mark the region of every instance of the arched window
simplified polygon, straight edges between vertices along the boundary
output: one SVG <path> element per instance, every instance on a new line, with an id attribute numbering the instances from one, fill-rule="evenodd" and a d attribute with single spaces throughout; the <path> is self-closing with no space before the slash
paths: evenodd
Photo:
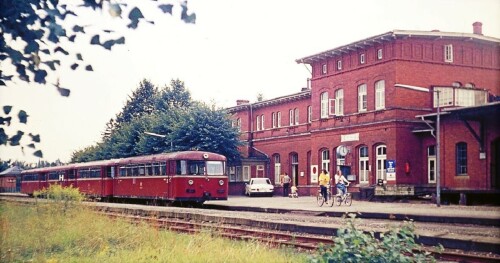
<path id="1" fill-rule="evenodd" d="M 376 147 L 376 180 L 380 179 L 385 180 L 387 179 L 386 174 L 386 146 L 384 145 L 380 145 Z"/>
<path id="2" fill-rule="evenodd" d="M 278 154 L 274 154 L 276 155 L 273 155 L 274 166 L 274 170 L 275 184 L 277 184 L 281 183 L 280 180 L 281 170 L 281 166 L 280 155 Z"/>
<path id="3" fill-rule="evenodd" d="M 329 101 L 328 92 L 324 92 L 320 94 L 321 106 L 321 118 L 328 118 L 329 109 Z"/>
<path id="4" fill-rule="evenodd" d="M 456 144 L 456 174 L 459 176 L 467 175 L 467 143 L 463 142 L 460 142 Z"/>
<path id="5" fill-rule="evenodd" d="M 321 151 L 321 171 L 323 170 L 330 171 L 330 154 L 328 149 L 325 149 Z"/>
<path id="6" fill-rule="evenodd" d="M 380 80 L 375 83 L 375 109 L 377 110 L 384 109 L 385 107 L 385 82 L 384 80 Z"/>
<path id="7" fill-rule="evenodd" d="M 359 158 L 358 156 L 359 162 L 359 183 L 366 184 L 370 183 L 369 182 L 368 174 L 369 170 L 369 158 L 368 147 L 366 146 L 361 146 L 359 149 Z"/>

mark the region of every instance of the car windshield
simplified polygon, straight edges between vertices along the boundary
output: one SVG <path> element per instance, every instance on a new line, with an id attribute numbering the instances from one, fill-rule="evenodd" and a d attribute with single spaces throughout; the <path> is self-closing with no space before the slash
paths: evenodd
<path id="1" fill-rule="evenodd" d="M 267 178 L 255 178 L 254 180 L 253 178 L 252 184 L 271 184 L 270 180 Z"/>

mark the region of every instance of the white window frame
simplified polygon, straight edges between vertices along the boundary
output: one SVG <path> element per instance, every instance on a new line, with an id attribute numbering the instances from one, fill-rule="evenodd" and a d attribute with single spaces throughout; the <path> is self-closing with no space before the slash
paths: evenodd
<path id="1" fill-rule="evenodd" d="M 436 183 L 436 169 L 437 167 L 436 160 L 437 162 L 436 153 L 435 145 L 434 145 L 427 147 L 427 151 L 428 161 L 427 159 L 428 167 L 428 183 Z M 431 154 L 431 150 L 432 148 L 432 152 Z M 432 178 L 431 176 L 432 174 Z"/>
<path id="2" fill-rule="evenodd" d="M 360 54 L 360 64 L 365 64 L 366 62 L 366 60 L 365 53 L 361 53 L 363 54 Z"/>
<path id="3" fill-rule="evenodd" d="M 261 128 L 260 115 L 257 115 L 256 118 L 256 130 L 259 131 L 261 130 Z"/>
<path id="4" fill-rule="evenodd" d="M 309 105 L 307 108 L 307 113 L 308 111 L 307 116 L 308 116 L 307 118 L 307 122 L 310 123 L 312 122 L 312 106 Z"/>
<path id="5" fill-rule="evenodd" d="M 378 110 L 385 109 L 385 80 L 380 80 L 375 83 L 375 109 Z"/>
<path id="6" fill-rule="evenodd" d="M 363 112 L 367 111 L 367 86 L 366 84 L 362 84 L 358 86 L 358 112 Z"/>
<path id="7" fill-rule="evenodd" d="M 381 48 L 377 50 L 377 59 L 380 60 L 383 58 L 383 49 Z"/>
<path id="8" fill-rule="evenodd" d="M 265 130 L 265 115 L 261 115 L 261 130 Z"/>
<path id="9" fill-rule="evenodd" d="M 277 113 L 277 127 L 280 128 L 281 126 L 281 113 L 279 110 Z"/>
<path id="10" fill-rule="evenodd" d="M 242 178 L 244 182 L 246 182 L 250 181 L 250 176 L 251 178 L 250 171 L 250 166 L 243 166 L 242 169 Z"/>
<path id="11" fill-rule="evenodd" d="M 329 114 L 329 101 L 328 92 L 322 92 L 320 96 L 320 106 L 321 106 L 320 110 L 320 114 L 321 118 L 328 118 Z"/>
<path id="12" fill-rule="evenodd" d="M 338 60 L 337 63 L 337 70 L 340 70 L 338 71 L 342 70 L 342 60 Z"/>
<path id="13" fill-rule="evenodd" d="M 321 171 L 323 170 L 330 171 L 330 151 L 327 149 L 325 149 L 321 151 Z"/>
<path id="14" fill-rule="evenodd" d="M 327 74 L 327 64 L 323 64 L 322 67 L 322 73 L 323 75 Z"/>
<path id="15" fill-rule="evenodd" d="M 359 183 L 364 184 L 368 184 L 369 182 L 369 153 L 368 148 L 367 146 L 363 146 L 359 148 L 358 153 L 359 160 L 358 164 L 359 170 Z M 367 156 L 361 156 L 362 149 L 363 149 L 366 148 L 367 154 L 368 152 Z"/>
<path id="16" fill-rule="evenodd" d="M 453 62 L 453 45 L 451 44 L 447 44 L 449 45 L 444 45 L 444 62 L 448 62 L 449 63 Z"/>
<path id="17" fill-rule="evenodd" d="M 340 116 L 344 115 L 344 94 L 343 89 L 337 89 L 335 92 L 335 114 L 336 116 Z"/>
<path id="18" fill-rule="evenodd" d="M 291 109 L 289 111 L 289 126 L 293 126 L 294 124 L 294 111 L 295 110 Z"/>
<path id="19" fill-rule="evenodd" d="M 376 147 L 376 177 L 377 181 L 379 179 L 387 180 L 385 162 L 387 158 L 387 157 L 386 153 L 387 149 L 386 145 L 380 145 Z M 384 153 L 380 153 L 385 147 L 385 155 Z"/>
<path id="20" fill-rule="evenodd" d="M 282 182 L 280 181 L 281 169 L 280 156 L 281 155 L 278 154 L 274 155 L 274 170 L 275 184 L 279 184 Z"/>
<path id="21" fill-rule="evenodd" d="M 236 122 L 237 122 L 237 127 L 238 131 L 241 131 L 241 118 L 238 118 Z"/>
<path id="22" fill-rule="evenodd" d="M 272 112 L 271 117 L 272 115 L 271 119 L 272 117 L 272 128 L 276 128 L 276 113 L 274 112 Z"/>
<path id="23" fill-rule="evenodd" d="M 299 125 L 299 110 L 300 109 L 296 108 L 295 107 L 294 112 L 295 125 Z"/>

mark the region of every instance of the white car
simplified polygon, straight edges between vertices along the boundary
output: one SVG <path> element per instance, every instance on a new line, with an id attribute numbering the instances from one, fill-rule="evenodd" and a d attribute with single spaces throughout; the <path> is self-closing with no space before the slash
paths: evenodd
<path id="1" fill-rule="evenodd" d="M 273 196 L 274 192 L 274 187 L 269 178 L 252 178 L 249 182 L 245 184 L 245 195 L 251 196 L 258 195 L 264 195 Z"/>

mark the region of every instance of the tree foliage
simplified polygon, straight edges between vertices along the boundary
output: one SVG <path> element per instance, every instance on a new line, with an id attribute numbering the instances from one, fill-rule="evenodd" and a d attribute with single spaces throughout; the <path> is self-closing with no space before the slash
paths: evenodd
<path id="1" fill-rule="evenodd" d="M 71 161 L 78 162 L 134 156 L 195 149 L 209 151 L 223 154 L 231 161 L 238 161 L 240 155 L 237 148 L 240 144 L 238 130 L 232 126 L 228 116 L 222 109 L 217 109 L 192 100 L 190 93 L 185 87 L 183 82 L 179 80 L 172 80 L 170 85 L 157 90 L 152 83 L 144 80 L 132 94 L 120 113 L 108 123 L 102 142 L 73 153 Z M 109 130 L 110 123 L 117 123 Z M 150 136 L 155 134 L 161 136 Z"/>
<path id="2" fill-rule="evenodd" d="M 141 21 L 154 24 L 153 20 L 147 20 L 141 10 L 136 6 L 104 0 L 75 0 L 64 3 L 54 0 L 1 0 L 0 8 L 0 87 L 16 85 L 17 82 L 47 84 L 47 80 L 56 78 L 59 67 L 67 65 L 73 70 L 82 69 L 86 71 L 93 71 L 92 65 L 86 61 L 80 51 L 71 51 L 71 46 L 75 43 L 82 43 L 90 25 L 89 21 L 71 25 L 65 21 L 70 17 L 77 17 L 79 12 L 84 9 L 91 9 L 97 11 L 107 10 L 110 16 L 120 18 L 124 20 L 126 28 L 136 29 Z M 28 114 L 20 108 L 17 113 L 11 112 L 13 105 L 3 105 L 3 112 L 0 116 L 0 145 L 18 146 L 25 133 L 21 130 L 9 135 L 3 127 L 10 126 L 12 121 L 17 120 L 22 124 L 27 124 Z M 112 37 L 113 30 L 104 29 L 92 36 L 88 44 L 100 46 L 107 50 L 111 50 L 114 45 L 124 45 L 126 41 L 124 36 Z M 188 12 L 187 2 L 180 3 L 181 13 L 180 19 L 187 23 L 195 23 L 197 15 Z M 155 0 L 149 2 L 155 5 L 165 14 L 173 15 L 174 4 L 159 3 Z M 70 89 L 65 87 L 58 80 L 51 84 L 56 88 L 60 95 L 66 97 L 70 95 Z M 26 146 L 35 149 L 35 144 L 40 142 L 40 135 L 29 134 L 33 141 Z M 12 68 L 14 73 L 9 72 L 7 76 L 1 69 Z M 44 156 L 40 150 L 34 150 L 34 155 L 40 157 Z"/>

